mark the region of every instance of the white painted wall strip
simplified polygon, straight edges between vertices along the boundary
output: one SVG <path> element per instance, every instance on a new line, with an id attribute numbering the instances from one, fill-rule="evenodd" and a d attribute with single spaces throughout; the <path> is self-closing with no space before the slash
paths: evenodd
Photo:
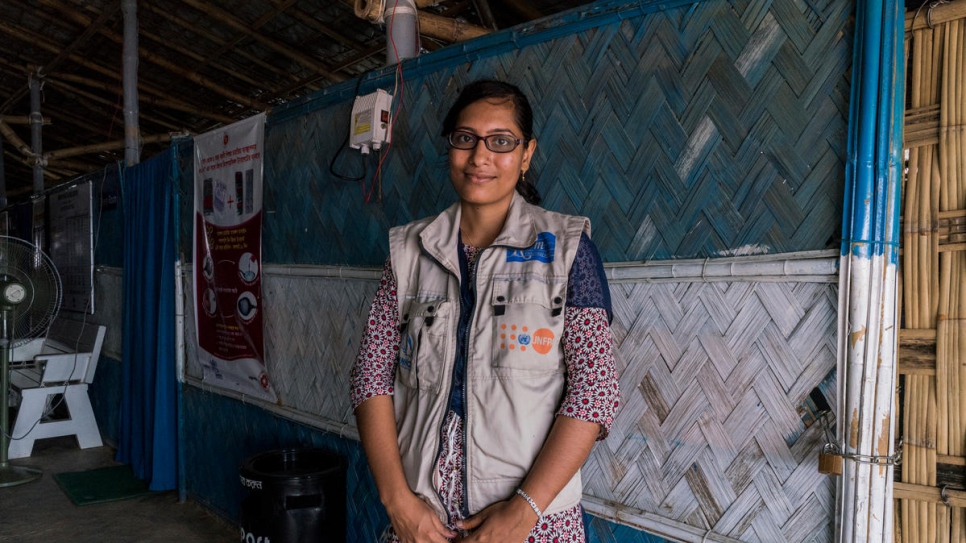
<path id="1" fill-rule="evenodd" d="M 638 528 L 657 535 L 676 541 L 699 543 L 740 543 L 742 541 L 709 531 L 702 531 L 692 526 L 646 512 L 630 508 L 585 494 L 580 502 L 588 512 L 599 517 L 613 519 L 624 525 Z"/>
<path id="2" fill-rule="evenodd" d="M 768 281 L 816 282 L 833 283 L 838 281 L 839 254 L 837 250 L 829 250 L 740 257 L 644 262 L 605 263 L 604 267 L 609 283 L 653 282 Z M 377 280 L 381 277 L 382 268 L 372 268 L 296 265 L 280 265 L 266 264 L 263 271 L 269 275 L 322 278 Z"/>
<path id="3" fill-rule="evenodd" d="M 288 407 L 282 406 L 232 390 L 207 385 L 199 378 L 190 375 L 186 377 L 186 383 L 207 392 L 235 399 L 245 404 L 250 404 L 298 423 L 338 435 L 342 437 L 359 441 L 358 431 L 354 426 L 325 419 Z"/>

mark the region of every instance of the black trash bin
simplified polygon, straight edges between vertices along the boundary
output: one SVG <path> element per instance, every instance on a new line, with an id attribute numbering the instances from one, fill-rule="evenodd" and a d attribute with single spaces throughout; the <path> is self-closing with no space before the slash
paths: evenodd
<path id="1" fill-rule="evenodd" d="M 240 517 L 241 541 L 248 543 L 285 543 L 322 542 L 345 543 L 346 515 L 345 484 L 346 462 L 341 456 L 318 449 L 284 449 L 260 453 L 245 460 L 240 469 L 241 485 L 248 490 L 248 495 L 242 500 Z"/>

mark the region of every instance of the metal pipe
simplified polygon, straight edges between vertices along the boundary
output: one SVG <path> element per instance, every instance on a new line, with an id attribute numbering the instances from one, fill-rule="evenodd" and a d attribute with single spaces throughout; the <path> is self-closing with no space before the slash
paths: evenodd
<path id="1" fill-rule="evenodd" d="M 418 56 L 419 46 L 418 18 L 416 5 L 414 0 L 392 0 L 392 5 L 387 4 L 384 16 L 387 26 L 386 39 L 387 65 L 396 64 L 404 60 Z"/>
<path id="2" fill-rule="evenodd" d="M 33 194 L 38 195 L 44 191 L 44 178 L 42 154 L 42 133 L 43 117 L 40 111 L 40 106 L 41 102 L 40 93 L 42 85 L 42 75 L 38 72 L 32 73 L 29 77 L 29 85 L 31 109 L 30 117 L 31 135 L 31 150 L 36 159 L 33 165 Z"/>
<path id="3" fill-rule="evenodd" d="M 138 117 L 139 113 L 137 81 L 138 59 L 138 33 L 137 0 L 123 0 L 122 4 L 123 22 L 123 52 L 122 56 L 125 133 L 125 165 L 132 166 L 140 162 L 140 149 L 139 144 L 140 134 Z"/>
<path id="4" fill-rule="evenodd" d="M 856 8 L 856 38 L 852 72 L 856 74 L 852 88 L 840 272 L 838 339 L 838 376 L 839 388 L 837 445 L 844 454 L 843 475 L 838 479 L 836 538 L 837 542 L 892 542 L 893 466 L 856 460 L 856 456 L 886 459 L 894 454 L 897 300 L 897 275 L 899 244 L 899 193 L 901 185 L 902 90 L 904 83 L 902 12 L 899 0 L 860 0 Z"/>

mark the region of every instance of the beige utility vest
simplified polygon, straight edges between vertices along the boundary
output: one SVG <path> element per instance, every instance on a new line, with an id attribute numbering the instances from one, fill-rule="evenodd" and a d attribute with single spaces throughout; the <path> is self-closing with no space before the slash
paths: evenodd
<path id="1" fill-rule="evenodd" d="M 471 515 L 495 502 L 510 498 L 525 477 L 547 437 L 564 393 L 566 368 L 562 340 L 568 279 L 582 232 L 590 233 L 589 219 L 551 212 L 529 204 L 515 192 L 503 231 L 478 258 L 475 280 L 476 305 L 468 329 L 465 378 L 465 424 L 466 502 Z M 460 276 L 458 238 L 461 210 L 459 202 L 437 216 L 392 229 L 389 236 L 392 266 L 396 279 L 402 342 L 395 380 L 394 403 L 400 453 L 408 485 L 446 521 L 448 517 L 436 489 L 440 487 L 436 465 L 442 423 L 449 408 L 460 308 Z M 552 514 L 579 504 L 582 489 L 579 471 L 543 512 Z"/>

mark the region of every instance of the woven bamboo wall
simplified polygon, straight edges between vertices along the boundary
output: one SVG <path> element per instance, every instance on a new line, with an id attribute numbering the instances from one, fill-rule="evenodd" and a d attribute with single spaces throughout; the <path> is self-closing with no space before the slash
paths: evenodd
<path id="1" fill-rule="evenodd" d="M 901 410 L 899 434 L 903 441 L 903 460 L 896 485 L 896 541 L 913 543 L 966 542 L 966 480 L 963 476 L 966 454 L 966 375 L 962 369 L 966 354 L 966 224 L 966 59 L 966 1 L 958 0 L 935 10 L 928 8 L 907 15 L 906 30 L 907 73 L 905 143 L 908 152 L 907 175 L 903 186 L 902 302 L 899 361 Z"/>
<path id="2" fill-rule="evenodd" d="M 350 102 L 321 102 L 297 115 L 270 117 L 266 141 L 264 260 L 267 264 L 380 266 L 385 258 L 387 228 L 442 210 L 455 198 L 447 179 L 440 120 L 462 84 L 478 77 L 502 77 L 518 83 L 533 99 L 539 148 L 533 169 L 547 208 L 590 216 L 596 241 L 606 262 L 791 252 L 837 246 L 840 224 L 852 41 L 852 3 L 827 0 L 708 0 L 679 8 L 625 17 L 601 25 L 584 24 L 524 47 L 477 53 L 471 47 L 462 60 L 407 74 L 395 140 L 376 190 L 382 201 L 362 203 L 363 190 L 371 189 L 375 159 L 370 160 L 366 185 L 335 180 L 328 168 L 346 134 Z M 830 284 L 771 280 L 710 283 L 695 278 L 673 282 L 612 284 L 625 404 L 612 437 L 596 449 L 588 464 L 587 507 L 601 517 L 593 521 L 591 541 L 652 542 L 652 536 L 603 520 L 608 519 L 693 541 L 744 541 L 770 543 L 831 540 L 832 483 L 815 470 L 815 457 L 824 440 L 811 404 L 814 394 L 834 406 L 835 287 Z M 298 277 L 265 271 L 266 363 L 283 404 L 332 431 L 354 433 L 347 399 L 348 374 L 374 281 Z M 203 411 L 209 403 L 199 401 L 205 431 L 231 439 L 260 440 L 278 428 L 268 413 L 250 422 Z M 219 500 L 229 499 L 215 475 L 235 468 L 208 463 L 198 483 Z M 359 155 L 344 154 L 335 167 L 349 174 L 360 171 Z M 367 500 L 369 513 L 379 508 L 377 498 L 359 493 L 372 486 L 359 483 L 354 499 Z M 204 458 L 207 441 L 189 444 L 189 457 Z M 193 360 L 193 323 L 186 324 L 189 365 Z M 190 226 L 190 205 L 183 205 L 182 230 Z"/>
<path id="3" fill-rule="evenodd" d="M 385 233 L 389 227 L 439 212 L 456 198 L 448 182 L 444 141 L 439 135 L 441 119 L 464 83 L 480 77 L 499 77 L 518 83 L 532 98 L 538 147 L 532 175 L 549 209 L 590 216 L 603 259 L 614 262 L 674 258 L 693 258 L 837 248 L 840 226 L 852 41 L 852 2 L 777 0 L 726 1 L 708 0 L 681 8 L 628 18 L 491 56 L 469 57 L 463 64 L 407 75 L 391 153 L 383 166 L 380 203 L 363 204 L 361 184 L 336 180 L 328 168 L 345 137 L 351 104 L 342 101 L 278 123 L 269 118 L 265 202 L 269 215 L 264 227 L 266 262 L 379 266 L 387 253 Z M 358 176 L 363 165 L 356 150 L 336 159 L 337 172 Z M 369 160 L 366 190 L 371 189 L 375 158 Z"/>
<path id="4" fill-rule="evenodd" d="M 822 426 L 809 417 L 813 390 L 834 406 L 835 324 L 836 289 L 829 283 L 785 283 L 778 276 L 764 282 L 706 282 L 699 278 L 660 283 L 619 283 L 612 286 L 615 314 L 613 328 L 625 403 L 609 438 L 597 446 L 586 464 L 585 507 L 595 515 L 664 533 L 669 529 L 690 533 L 697 542 L 709 531 L 732 539 L 710 537 L 708 541 L 739 541 L 770 543 L 831 540 L 834 489 L 829 478 L 816 471 L 816 457 L 825 441 Z M 267 335 L 266 358 L 281 404 L 324 420 L 327 427 L 354 436 L 354 421 L 348 403 L 348 377 L 376 281 L 278 275 L 266 269 L 264 288 Z M 193 335 L 188 335 L 190 374 L 202 376 L 192 357 Z M 649 516 L 661 519 L 653 523 L 639 520 Z"/>

